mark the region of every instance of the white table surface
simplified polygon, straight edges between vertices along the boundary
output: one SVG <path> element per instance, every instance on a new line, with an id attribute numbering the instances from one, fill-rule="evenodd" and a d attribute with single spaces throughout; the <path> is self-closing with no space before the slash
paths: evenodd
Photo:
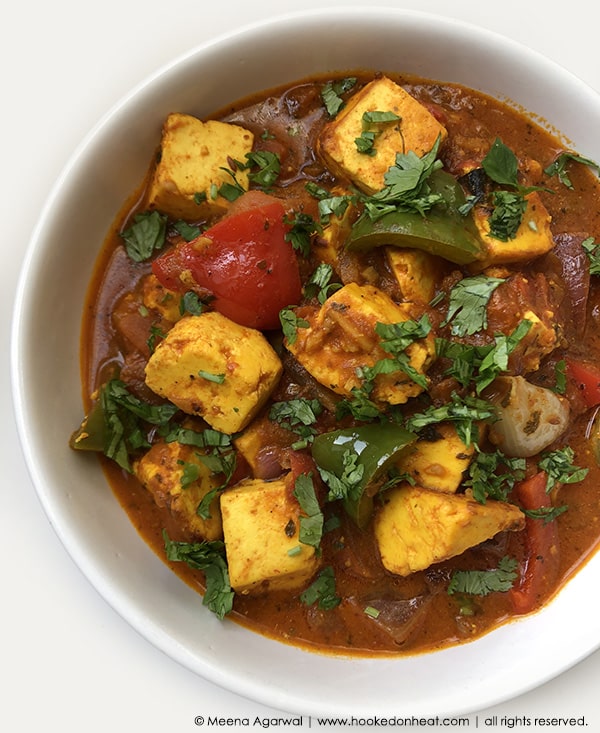
<path id="1" fill-rule="evenodd" d="M 112 610 L 83 576 L 62 547 L 42 511 L 21 456 L 11 406 L 9 364 L 10 319 L 19 268 L 36 219 L 52 185 L 76 145 L 104 112 L 157 67 L 214 35 L 274 14 L 323 5 L 322 0 L 227 0 L 218 4 L 200 0 L 104 0 L 99 3 L 53 0 L 49 2 L 5 3 L 2 12 L 0 173 L 1 236 L 0 417 L 2 424 L 0 494 L 0 730 L 12 733 L 46 731 L 66 733 L 179 732 L 233 727 L 195 724 L 195 716 L 248 718 L 251 728 L 257 717 L 268 720 L 283 714 L 242 698 L 192 674 L 151 646 Z M 378 5 L 412 8 L 466 20 L 510 36 L 553 58 L 600 92 L 600 56 L 594 7 L 586 0 L 504 0 L 499 4 L 484 0 L 381 0 Z M 469 717 L 469 728 L 542 730 L 530 722 L 536 717 L 584 717 L 589 731 L 600 731 L 600 652 L 596 652 L 559 677 L 519 698 Z M 318 722 L 304 719 L 302 730 L 319 727 Z M 362 3 L 329 1 L 329 5 L 358 5 Z M 551 730 L 574 730 L 573 726 L 553 726 Z"/>

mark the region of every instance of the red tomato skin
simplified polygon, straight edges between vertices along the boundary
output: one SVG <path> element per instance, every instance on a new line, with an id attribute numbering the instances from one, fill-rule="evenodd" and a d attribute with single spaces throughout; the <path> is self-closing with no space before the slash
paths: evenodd
<path id="1" fill-rule="evenodd" d="M 242 325 L 262 330 L 274 329 L 280 327 L 279 312 L 283 307 L 298 304 L 302 291 L 299 267 L 292 245 L 285 239 L 290 228 L 284 223 L 285 210 L 281 202 L 274 200 L 266 204 L 239 211 L 223 218 L 194 241 L 180 245 L 155 260 L 153 264 L 153 272 L 165 287 L 180 292 L 187 290 L 209 291 L 213 296 L 211 306 L 232 320 Z M 186 271 L 190 274 L 182 279 L 179 275 Z"/>
<path id="2" fill-rule="evenodd" d="M 554 581 L 558 573 L 560 560 L 558 531 L 556 521 L 545 522 L 541 519 L 526 517 L 525 538 L 526 559 L 522 568 L 520 581 L 509 591 L 514 611 L 518 614 L 527 614 L 534 610 L 542 599 L 545 587 Z M 515 484 L 515 491 L 520 504 L 524 509 L 533 510 L 552 506 L 549 497 L 546 493 L 547 475 L 543 470 L 531 477 Z"/>
<path id="3" fill-rule="evenodd" d="M 600 404 L 600 367 L 586 362 L 570 359 L 566 361 L 567 374 L 577 385 L 578 391 L 587 407 L 593 407 Z"/>

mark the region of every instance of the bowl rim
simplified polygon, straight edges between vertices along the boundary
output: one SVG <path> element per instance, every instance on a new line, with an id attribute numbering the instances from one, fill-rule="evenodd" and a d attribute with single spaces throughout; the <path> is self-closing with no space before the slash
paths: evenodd
<path id="1" fill-rule="evenodd" d="M 40 465 L 31 437 L 36 417 L 34 409 L 28 402 L 28 388 L 23 378 L 28 324 L 33 317 L 30 284 L 39 274 L 40 260 L 44 260 L 45 232 L 66 182 L 97 138 L 135 99 L 146 94 L 185 65 L 201 63 L 206 57 L 218 55 L 230 44 L 257 35 L 262 36 L 293 24 L 312 26 L 330 21 L 356 22 L 367 14 L 372 22 L 381 22 L 386 16 L 415 25 L 431 24 L 439 30 L 464 33 L 501 46 L 569 81 L 578 94 L 591 95 L 600 100 L 597 94 L 564 67 L 518 42 L 474 24 L 429 12 L 377 6 L 367 9 L 351 6 L 289 12 L 232 29 L 198 45 L 160 66 L 116 102 L 97 122 L 74 149 L 51 189 L 42 209 L 28 244 L 18 280 L 11 327 L 11 376 L 14 414 L 23 455 L 38 498 L 58 537 L 72 559 L 88 580 L 115 611 L 152 644 L 189 669 L 235 693 L 287 712 L 315 715 L 346 714 L 349 706 L 339 697 L 332 701 L 309 700 L 293 689 L 274 691 L 259 677 L 251 680 L 232 669 L 222 669 L 214 659 L 199 659 L 166 629 L 152 619 L 116 586 L 106 570 L 94 555 L 93 548 L 83 547 L 79 538 L 65 522 L 48 489 L 44 466 Z M 421 712 L 468 713 L 505 701 L 544 683 L 573 666 L 600 647 L 600 626 L 596 625 L 593 640 L 578 632 L 560 662 L 527 668 L 527 675 L 517 676 L 513 684 L 505 684 L 499 689 L 489 685 L 469 690 L 470 700 L 453 701 L 442 694 L 439 703 L 420 708 Z M 488 646 L 485 640 L 495 636 L 510 648 L 512 644 L 506 630 L 520 625 L 527 629 L 534 621 L 532 616 L 503 627 L 480 640 L 432 654 L 448 658 L 450 665 L 463 651 Z M 290 647 L 303 665 L 320 658 L 328 671 L 335 671 L 344 657 L 330 658 Z M 420 659 L 430 654 L 396 658 L 393 662 L 376 660 L 381 667 L 390 670 L 406 666 L 407 660 Z M 535 617 L 548 617 L 551 624 L 555 609 L 565 604 L 562 593 Z M 359 678 L 372 668 L 372 661 L 358 661 L 353 656 L 349 662 Z M 568 585 L 581 585 L 588 563 Z M 357 712 L 367 715 L 371 708 L 363 703 L 355 707 Z M 255 634 L 262 644 L 272 646 L 271 641 Z M 393 700 L 389 712 L 395 710 Z M 244 632 L 234 631 L 237 637 Z"/>

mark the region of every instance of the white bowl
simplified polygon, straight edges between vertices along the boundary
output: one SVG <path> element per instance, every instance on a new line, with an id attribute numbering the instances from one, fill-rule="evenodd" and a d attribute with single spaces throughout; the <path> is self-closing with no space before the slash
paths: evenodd
<path id="1" fill-rule="evenodd" d="M 66 443 L 82 412 L 79 363 L 80 322 L 85 293 L 99 246 L 122 203 L 143 177 L 166 113 L 176 110 L 203 116 L 247 94 L 316 73 L 361 68 L 395 70 L 464 84 L 510 101 L 552 124 L 583 155 L 600 160 L 600 97 L 564 69 L 524 47 L 482 29 L 425 14 L 373 7 L 330 10 L 285 16 L 214 40 L 164 67 L 125 98 L 91 131 L 56 183 L 30 243 L 18 289 L 12 354 L 14 393 L 19 429 L 29 469 L 43 506 L 65 547 L 102 596 L 149 641 L 195 672 L 236 693 L 291 713 L 317 715 L 394 716 L 466 713 L 499 703 L 549 680 L 600 646 L 600 616 L 589 594 L 600 580 L 600 557 L 593 558 L 546 609 L 535 615 L 509 624 L 476 641 L 432 654 L 384 659 L 352 659 L 321 656 L 271 641 L 229 622 L 221 622 L 202 605 L 199 596 L 177 578 L 141 540 L 111 492 L 95 459 L 71 452 Z M 43 317 L 51 306 L 52 318 Z"/>

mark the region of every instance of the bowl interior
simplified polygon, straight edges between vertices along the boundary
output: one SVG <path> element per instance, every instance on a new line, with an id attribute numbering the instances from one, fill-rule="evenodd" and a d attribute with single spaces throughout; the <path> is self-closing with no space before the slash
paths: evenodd
<path id="1" fill-rule="evenodd" d="M 469 712 L 507 699 L 551 678 L 596 648 L 600 639 L 600 621 L 586 595 L 600 574 L 600 558 L 593 559 L 545 611 L 502 628 L 478 641 L 431 655 L 392 659 L 348 659 L 315 655 L 262 638 L 228 622 L 221 623 L 201 605 L 200 597 L 176 578 L 145 545 L 114 498 L 95 459 L 71 452 L 66 442 L 82 416 L 79 347 L 81 315 L 87 286 L 98 250 L 117 210 L 143 177 L 166 113 L 181 110 L 201 117 L 245 95 L 316 73 L 363 68 L 401 71 L 435 79 L 458 82 L 510 101 L 549 123 L 585 156 L 600 160 L 600 141 L 591 122 L 600 120 L 600 98 L 568 72 L 520 45 L 475 27 L 421 13 L 375 8 L 354 8 L 290 15 L 222 37 L 180 58 L 135 89 L 101 120 L 75 153 L 48 198 L 26 256 L 14 315 L 13 366 L 15 408 L 26 460 L 44 508 L 63 543 L 98 591 L 140 632 L 169 655 L 217 684 L 273 707 L 300 714 L 397 714 L 400 710 L 421 714 Z M 579 624 L 564 622 L 577 612 Z"/>

